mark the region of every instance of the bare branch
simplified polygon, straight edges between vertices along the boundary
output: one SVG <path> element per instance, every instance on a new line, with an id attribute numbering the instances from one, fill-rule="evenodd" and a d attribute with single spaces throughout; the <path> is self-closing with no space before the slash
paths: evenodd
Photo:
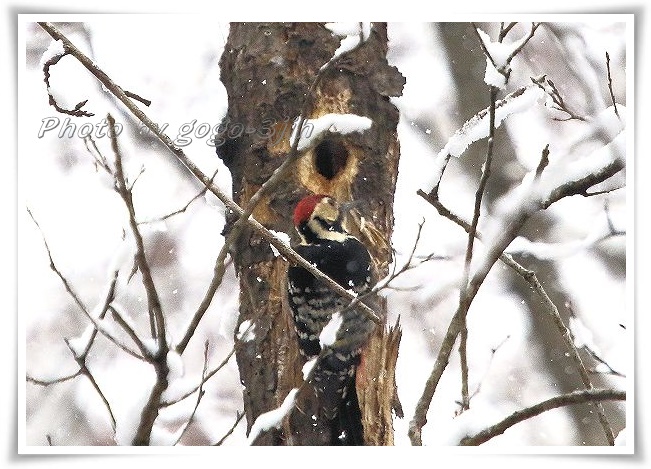
<path id="1" fill-rule="evenodd" d="M 541 23 L 532 23 L 530 31 L 528 35 L 522 42 L 509 56 L 506 61 L 507 66 L 510 64 L 514 57 L 518 55 L 526 45 L 533 37 L 537 29 Z"/>
<path id="2" fill-rule="evenodd" d="M 493 153 L 495 130 L 495 111 L 498 88 L 491 86 L 490 91 L 489 122 L 489 131 L 488 144 L 485 162 L 482 167 L 482 173 L 475 196 L 475 202 L 472 221 L 469 232 L 465 257 L 463 274 L 460 289 L 459 304 L 462 305 L 467 301 L 467 297 L 468 282 L 473 251 L 475 236 L 480 215 L 481 205 L 483 197 L 491 171 Z M 467 350 L 467 338 L 468 334 L 465 315 L 460 316 L 461 328 L 461 334 L 459 350 L 460 356 L 462 384 L 462 407 L 466 409 L 469 407 L 468 384 L 468 369 L 466 352 Z"/>
<path id="3" fill-rule="evenodd" d="M 35 378 L 29 375 L 26 376 L 26 381 L 36 385 L 42 386 L 46 387 L 50 385 L 62 383 L 73 379 L 81 375 L 82 373 L 80 369 L 75 372 L 75 373 L 61 377 L 57 378 L 49 379 L 41 379 Z"/>
<path id="4" fill-rule="evenodd" d="M 605 400 L 626 400 L 626 392 L 612 389 L 591 389 L 576 391 L 567 394 L 556 396 L 530 407 L 515 412 L 500 422 L 484 430 L 473 436 L 462 439 L 460 445 L 466 446 L 482 444 L 496 436 L 501 434 L 514 425 L 528 419 L 536 416 L 546 411 L 565 406 L 594 402 L 598 403 Z"/>
<path id="5" fill-rule="evenodd" d="M 168 385 L 169 368 L 166 361 L 169 348 L 167 342 L 165 321 L 160 300 L 145 252 L 144 242 L 137 223 L 131 190 L 132 186 L 128 188 L 122 164 L 122 157 L 119 150 L 115 128 L 115 122 L 112 116 L 108 113 L 109 133 L 112 147 L 115 157 L 115 171 L 116 189 L 123 200 L 129 213 L 129 224 L 136 243 L 136 251 L 135 258 L 137 266 L 141 273 L 142 282 L 146 292 L 152 337 L 157 341 L 156 350 L 145 355 L 153 366 L 156 374 L 156 381 L 146 403 L 143 407 L 139 423 L 132 444 L 140 446 L 149 444 L 153 425 L 159 413 L 162 395 Z M 137 343 L 142 347 L 142 342 L 138 339 Z M 137 337 L 134 332 L 132 338 Z"/>
<path id="6" fill-rule="evenodd" d="M 487 48 L 479 32 L 479 28 L 477 24 L 473 22 L 472 25 L 478 39 L 480 47 L 485 56 L 489 59 L 492 65 L 497 68 L 497 65 L 494 60 Z"/>
<path id="7" fill-rule="evenodd" d="M 218 441 L 211 446 L 221 446 L 226 439 L 232 434 L 234 430 L 242 419 L 244 417 L 245 413 L 243 412 L 239 412 L 239 410 L 236 414 L 236 419 L 234 423 L 224 436 Z"/>
<path id="8" fill-rule="evenodd" d="M 112 313 L 112 316 L 117 323 L 127 334 L 137 346 L 144 358 L 150 361 L 152 358 L 149 351 L 141 339 L 137 334 L 133 328 L 129 323 L 119 312 L 114 306 L 109 306 Z"/>
<path id="9" fill-rule="evenodd" d="M 202 372 L 201 384 L 200 384 L 196 402 L 192 412 L 185 425 L 174 444 L 174 446 L 178 445 L 180 441 L 193 421 L 195 417 L 198 408 L 202 399 L 205 394 L 205 390 L 203 389 L 203 385 L 205 382 L 205 377 L 207 368 L 208 358 L 208 351 L 209 343 L 206 339 L 204 346 L 204 362 Z"/>
<path id="10" fill-rule="evenodd" d="M 127 90 L 124 90 L 125 95 L 132 99 L 133 99 L 142 103 L 146 106 L 149 107 L 151 104 L 151 100 L 142 97 L 134 93 Z"/>
<path id="11" fill-rule="evenodd" d="M 86 364 L 86 358 L 85 354 L 82 356 L 78 356 L 75 350 L 71 345 L 68 339 L 64 339 L 65 342 L 80 368 L 80 373 L 84 375 L 89 381 L 96 392 L 102 401 L 108 412 L 113 430 L 116 428 L 116 421 L 113 413 L 110 404 Z"/>
<path id="12" fill-rule="evenodd" d="M 76 293 L 64 275 L 60 271 L 55 264 L 48 244 L 43 232 L 40 226 L 29 209 L 28 207 L 27 211 L 41 233 L 42 237 L 48 256 L 51 270 L 55 272 L 62 282 L 67 292 L 82 312 L 91 322 L 95 328 L 97 330 L 104 336 L 122 350 L 138 359 L 145 360 L 145 358 L 134 351 L 118 340 L 102 327 L 99 322 L 102 319 L 93 317 L 85 305 Z"/>
<path id="13" fill-rule="evenodd" d="M 613 87 L 612 77 L 611 76 L 610 57 L 608 52 L 606 52 L 606 63 L 607 69 L 608 87 L 610 95 L 613 105 L 615 114 L 621 121 L 621 117 L 618 110 L 617 105 L 614 94 Z"/>
<path id="14" fill-rule="evenodd" d="M 188 201 L 183 207 L 167 214 L 159 218 L 141 221 L 138 222 L 139 225 L 144 224 L 158 222 L 163 221 L 177 215 L 185 212 L 189 207 L 192 203 L 204 195 L 208 190 L 208 186 L 204 186 L 202 190 Z M 216 170 L 210 179 L 211 184 L 214 180 L 214 179 L 218 173 L 218 170 Z"/>
<path id="15" fill-rule="evenodd" d="M 567 119 L 562 119 L 554 118 L 554 120 L 573 120 L 586 121 L 586 118 L 579 115 L 570 110 L 557 88 L 552 80 L 544 75 L 538 78 L 531 78 L 531 81 L 548 95 L 552 98 L 556 110 L 569 114 Z"/>
<path id="16" fill-rule="evenodd" d="M 513 22 L 509 23 L 505 28 L 503 23 L 500 24 L 500 30 L 498 39 L 500 43 L 501 42 L 502 42 L 506 36 L 511 30 L 513 27 L 517 25 L 517 22 Z"/>
<path id="17" fill-rule="evenodd" d="M 43 64 L 44 82 L 45 82 L 48 95 L 49 104 L 53 106 L 60 113 L 78 117 L 90 117 L 95 114 L 80 109 L 87 103 L 88 100 L 81 101 L 71 110 L 66 109 L 58 105 L 58 104 L 51 92 L 50 81 L 50 67 L 58 63 L 64 56 L 69 54 L 69 52 L 65 47 L 65 42 L 64 45 L 64 52 L 57 54 L 50 58 Z"/>
<path id="18" fill-rule="evenodd" d="M 115 169 L 116 189 L 123 200 L 129 213 L 129 222 L 136 245 L 136 250 L 135 259 L 142 276 L 142 282 L 145 289 L 148 301 L 148 309 L 150 317 L 150 325 L 152 336 L 158 341 L 159 353 L 165 355 L 167 351 L 165 324 L 165 319 L 163 314 L 159 296 L 154 283 L 150 267 L 145 254 L 144 242 L 136 220 L 136 216 L 131 191 L 127 186 L 122 164 L 122 157 L 118 145 L 115 130 L 115 121 L 110 114 L 106 116 L 109 124 L 109 134 L 115 158 Z"/>

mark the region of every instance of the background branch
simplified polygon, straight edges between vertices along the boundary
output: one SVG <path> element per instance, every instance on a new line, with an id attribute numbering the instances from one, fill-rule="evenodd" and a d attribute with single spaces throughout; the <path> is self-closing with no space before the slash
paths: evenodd
<path id="1" fill-rule="evenodd" d="M 433 368 L 416 406 L 414 416 L 409 426 L 409 437 L 413 444 L 418 445 L 422 444 L 421 434 L 422 428 L 427 422 L 426 415 L 438 383 L 448 363 L 456 338 L 463 328 L 463 321 L 472 301 L 495 262 L 503 256 L 504 250 L 517 235 L 524 223 L 537 211 L 547 208 L 553 203 L 565 197 L 582 193 L 594 185 L 611 177 L 623 168 L 624 162 L 618 157 L 591 172 L 576 179 L 557 184 L 546 194 L 530 205 L 517 207 L 491 243 L 483 261 L 469 281 L 465 301 L 461 303 L 450 322 Z M 591 384 L 584 367 L 570 339 L 566 328 L 559 319 L 558 311 L 550 299 L 550 310 L 558 328 L 563 331 L 563 336 L 568 347 L 573 351 L 574 359 L 579 367 L 585 386 L 590 388 Z M 610 445 L 614 442 L 612 431 L 604 416 L 600 416 L 600 421 Z M 599 413 L 603 414 L 602 408 L 598 408 Z"/>
<path id="2" fill-rule="evenodd" d="M 598 403 L 605 400 L 626 400 L 626 393 L 622 391 L 610 389 L 591 389 L 577 391 L 567 394 L 556 396 L 533 406 L 515 412 L 500 422 L 486 429 L 471 437 L 466 437 L 461 440 L 460 445 L 464 446 L 479 445 L 503 433 L 509 428 L 516 424 L 550 410 L 561 407 L 592 402 Z"/>
<path id="3" fill-rule="evenodd" d="M 167 350 L 165 321 L 159 296 L 154 283 L 150 267 L 145 253 L 144 242 L 137 223 L 131 190 L 127 185 L 122 163 L 122 157 L 119 150 L 115 129 L 115 121 L 110 114 L 106 116 L 109 124 L 109 135 L 115 158 L 115 172 L 116 190 L 121 197 L 129 213 L 129 222 L 136 246 L 135 260 L 142 277 L 142 282 L 145 289 L 148 302 L 148 309 L 150 317 L 150 327 L 152 335 L 157 341 L 160 354 L 166 354 Z"/>

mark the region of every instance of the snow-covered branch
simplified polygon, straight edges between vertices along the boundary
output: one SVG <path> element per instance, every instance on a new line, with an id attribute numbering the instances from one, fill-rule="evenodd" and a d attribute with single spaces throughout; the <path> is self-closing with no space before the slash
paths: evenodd
<path id="1" fill-rule="evenodd" d="M 471 144 L 490 135 L 490 107 L 487 107 L 476 114 L 462 125 L 439 152 L 435 158 L 432 178 L 434 187 L 438 186 L 448 160 L 450 156 L 461 157 Z M 533 85 L 520 88 L 495 102 L 494 124 L 497 129 L 505 119 L 514 114 L 527 111 L 544 98 L 543 90 Z"/>
<path id="2" fill-rule="evenodd" d="M 333 55 L 321 68 L 321 70 L 327 68 L 343 55 L 355 49 L 361 44 L 368 39 L 371 29 L 371 23 L 367 22 L 358 22 L 356 23 L 326 23 L 326 28 L 330 30 L 333 34 L 342 37 L 340 45 L 336 50 Z"/>
<path id="3" fill-rule="evenodd" d="M 532 23 L 530 30 L 527 34 L 520 39 L 508 43 L 504 42 L 505 37 L 509 30 L 502 30 L 496 42 L 492 41 L 489 35 L 475 25 L 475 30 L 479 37 L 481 47 L 486 57 L 486 68 L 484 80 L 487 85 L 501 89 L 505 88 L 511 73 L 511 63 L 514 58 L 524 47 L 534 35 L 536 30 L 540 25 L 540 23 Z"/>
<path id="4" fill-rule="evenodd" d="M 270 430 L 272 428 L 279 428 L 284 417 L 293 409 L 298 389 L 296 388 L 290 391 L 283 401 L 280 407 L 269 411 L 262 414 L 257 417 L 251 428 L 248 438 L 250 444 L 254 443 L 257 438 L 262 432 Z"/>
<path id="5" fill-rule="evenodd" d="M 290 143 L 293 147 L 297 135 L 300 135 L 297 149 L 300 152 L 304 152 L 314 147 L 329 133 L 336 133 L 342 135 L 346 135 L 353 132 L 361 132 L 367 130 L 371 127 L 372 121 L 368 117 L 351 114 L 345 114 L 329 113 L 313 119 L 306 119 L 302 129 L 301 134 L 298 133 L 298 119 L 296 122 L 290 138 Z"/>

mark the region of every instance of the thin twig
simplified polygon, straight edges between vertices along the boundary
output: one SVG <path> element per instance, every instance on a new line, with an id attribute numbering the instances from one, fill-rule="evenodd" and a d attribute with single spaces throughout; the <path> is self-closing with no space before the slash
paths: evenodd
<path id="1" fill-rule="evenodd" d="M 135 259 L 142 276 L 142 282 L 145 289 L 148 302 L 148 309 L 150 317 L 150 327 L 153 338 L 157 339 L 158 345 L 160 349 L 160 353 L 167 353 L 165 321 L 159 296 L 154 283 L 150 267 L 145 253 L 144 242 L 138 226 L 131 191 L 127 188 L 125 176 L 122 164 L 122 157 L 119 148 L 115 131 L 115 121 L 110 114 L 107 117 L 109 125 L 109 134 L 113 151 L 115 156 L 115 171 L 116 189 L 125 204 L 129 214 L 129 222 L 136 246 L 136 250 Z"/>
<path id="2" fill-rule="evenodd" d="M 88 379 L 91 385 L 102 401 L 108 412 L 112 428 L 115 432 L 116 424 L 116 420 L 115 418 L 109 402 L 92 374 L 86 364 L 86 357 L 77 355 L 74 348 L 70 344 L 68 339 L 64 339 L 65 342 L 77 364 L 80 368 L 80 372 Z"/>
<path id="3" fill-rule="evenodd" d="M 491 172 L 491 167 L 493 156 L 495 129 L 495 111 L 498 88 L 491 86 L 490 91 L 489 122 L 489 132 L 486 158 L 482 167 L 482 173 L 475 196 L 475 202 L 472 221 L 469 231 L 459 298 L 459 304 L 463 305 L 468 301 L 467 297 L 468 283 L 471 263 L 474 245 L 475 235 L 480 215 L 482 201 Z M 465 410 L 469 408 L 468 382 L 467 347 L 467 339 L 468 334 L 465 314 L 460 317 L 461 325 L 461 333 L 459 350 L 461 367 L 462 393 L 462 406 Z"/>
<path id="4" fill-rule="evenodd" d="M 221 446 L 224 442 L 233 432 L 244 416 L 246 412 L 241 412 L 237 411 L 236 414 L 236 419 L 232 426 L 231 427 L 221 439 L 212 445 L 213 446 Z"/>
<path id="5" fill-rule="evenodd" d="M 500 43 L 501 42 L 505 39 L 506 35 L 510 32 L 513 27 L 517 25 L 517 22 L 510 22 L 508 26 L 504 27 L 504 23 L 500 23 L 500 30 L 498 39 Z"/>
<path id="6" fill-rule="evenodd" d="M 204 362 L 202 371 L 202 375 L 201 384 L 199 388 L 196 402 L 192 412 L 187 421 L 183 429 L 180 433 L 174 445 L 174 446 L 178 445 L 181 439 L 187 431 L 187 430 L 194 419 L 198 408 L 202 399 L 205 394 L 205 390 L 203 388 L 203 384 L 205 381 L 205 377 L 207 368 L 208 358 L 208 351 L 209 343 L 206 339 L 204 346 Z"/>
<path id="7" fill-rule="evenodd" d="M 113 171 L 108 162 L 98 148 L 94 139 L 89 135 L 85 136 L 83 140 L 87 150 L 92 157 L 95 161 L 96 167 L 99 166 L 106 171 L 109 175 L 113 177 Z"/>
<path id="8" fill-rule="evenodd" d="M 541 23 L 533 23 L 532 21 L 532 25 L 528 35 L 522 42 L 509 56 L 506 60 L 506 66 L 508 66 L 511 62 L 523 49 L 526 45 L 533 37 L 537 29 Z"/>
<path id="9" fill-rule="evenodd" d="M 577 195 L 581 195 L 583 197 L 591 197 L 606 194 L 622 189 L 626 187 L 625 185 L 615 187 L 611 188 L 592 192 L 584 192 Z"/>
<path id="10" fill-rule="evenodd" d="M 602 358 L 586 343 L 583 344 L 581 348 L 594 360 L 600 364 L 608 369 L 608 374 L 620 377 L 625 377 L 625 375 L 615 370 Z M 571 301 L 567 301 L 565 305 L 568 311 L 571 319 L 578 320 L 574 307 Z M 568 327 L 570 336 L 573 342 L 576 343 L 576 340 L 573 329 Z M 594 373 L 602 374 L 597 372 L 593 370 Z"/>
<path id="11" fill-rule="evenodd" d="M 626 392 L 612 389 L 592 389 L 576 391 L 570 393 L 553 397 L 533 406 L 515 412 L 500 422 L 480 432 L 473 436 L 463 438 L 459 444 L 464 446 L 479 445 L 503 433 L 509 428 L 516 424 L 536 416 L 546 411 L 565 406 L 592 402 L 599 403 L 605 400 L 626 400 Z"/>
<path id="12" fill-rule="evenodd" d="M 621 117 L 618 110 L 617 105 L 614 94 L 613 87 L 613 83 L 611 75 L 610 58 L 609 54 L 610 53 L 606 52 L 606 63 L 607 69 L 608 87 L 610 95 L 613 105 L 616 116 L 621 120 Z"/>
<path id="13" fill-rule="evenodd" d="M 55 379 L 47 380 L 37 380 L 27 376 L 27 381 L 36 384 L 44 386 L 61 383 L 72 379 L 78 376 L 84 376 L 88 379 L 107 409 L 111 422 L 112 427 L 115 431 L 116 422 L 110 404 L 86 364 L 86 360 L 91 348 L 94 343 L 98 330 L 95 325 L 82 352 L 78 354 L 78 348 L 73 348 L 70 343 L 70 339 L 63 339 L 79 368 L 77 372 L 71 375 Z M 115 288 L 119 271 L 120 270 L 116 270 L 113 275 L 107 294 L 100 312 L 97 319 L 103 319 L 105 316 L 110 304 L 113 300 L 115 295 Z"/>
<path id="14" fill-rule="evenodd" d="M 159 222 L 166 220 L 172 217 L 185 212 L 189 207 L 192 203 L 204 195 L 208 190 L 208 186 L 204 186 L 202 190 L 188 201 L 183 207 L 158 218 L 155 218 L 138 222 L 139 225 L 144 224 Z M 210 183 L 212 183 L 217 175 L 219 170 L 216 170 L 210 179 Z"/>
<path id="15" fill-rule="evenodd" d="M 497 352 L 511 337 L 507 335 L 497 346 L 491 349 L 491 354 L 490 359 L 483 376 L 478 382 L 477 386 L 469 397 L 469 400 L 478 395 L 481 390 L 481 386 L 483 381 L 488 374 L 489 373 L 489 369 L 494 359 Z M 459 403 L 460 407 L 463 403 Z"/>
<path id="16" fill-rule="evenodd" d="M 436 260 L 447 259 L 444 257 L 430 254 L 419 260 L 417 264 L 414 263 L 415 254 L 422 232 L 424 220 L 418 225 L 416 238 L 408 257 L 399 270 L 396 263 L 394 263 L 391 274 L 376 283 L 372 288 L 356 297 L 346 305 L 336 312 L 340 314 L 360 305 L 364 305 L 363 301 L 375 295 L 381 291 L 387 289 L 399 289 L 390 285 L 394 280 L 406 272 L 431 260 Z"/>
<path id="17" fill-rule="evenodd" d="M 124 89 L 124 93 L 130 98 L 138 101 L 142 103 L 146 106 L 149 107 L 151 104 L 151 100 L 142 97 L 134 93 Z"/>
<path id="18" fill-rule="evenodd" d="M 111 304 L 115 298 L 115 291 L 118 278 L 119 274 L 119 267 L 113 273 L 105 299 L 101 309 L 98 316 L 98 319 L 104 319 Z M 90 347 L 91 348 L 98 331 L 97 327 L 94 327 L 89 340 L 81 356 L 84 360 L 90 351 Z"/>
<path id="19" fill-rule="evenodd" d="M 81 101 L 71 110 L 61 107 L 57 102 L 51 92 L 51 89 L 49 81 L 50 77 L 50 67 L 58 63 L 64 56 L 69 54 L 69 52 L 65 47 L 65 42 L 64 45 L 64 52 L 56 55 L 50 58 L 43 64 L 44 82 L 45 82 L 48 95 L 49 104 L 55 108 L 60 113 L 78 117 L 90 117 L 95 114 L 80 109 L 87 103 L 88 100 Z"/>
<path id="20" fill-rule="evenodd" d="M 26 381 L 39 386 L 48 387 L 46 386 L 62 383 L 74 379 L 82 374 L 81 369 L 78 369 L 75 373 L 61 377 L 57 378 L 49 379 L 41 379 L 35 378 L 29 375 L 26 375 Z"/>
<path id="21" fill-rule="evenodd" d="M 123 329 L 136 345 L 142 354 L 147 360 L 151 360 L 152 358 L 149 351 L 141 339 L 126 319 L 122 317 L 118 310 L 112 306 L 110 306 L 113 318 L 122 329 Z"/>
<path id="22" fill-rule="evenodd" d="M 548 95 L 552 98 L 556 110 L 567 113 L 568 115 L 567 119 L 553 118 L 555 120 L 560 120 L 564 121 L 569 120 L 578 120 L 584 122 L 588 119 L 579 115 L 570 110 L 556 86 L 552 80 L 543 75 L 542 77 L 536 78 L 531 77 L 531 81 Z"/>
<path id="23" fill-rule="evenodd" d="M 223 368 L 224 368 L 231 358 L 241 346 L 242 342 L 237 336 L 233 345 L 233 346 L 229 352 L 216 367 L 209 372 L 205 373 L 199 383 L 194 387 L 176 399 L 161 402 L 160 407 L 163 408 L 173 405 L 189 397 L 197 391 L 204 384 Z M 253 328 L 257 321 L 261 317 L 261 313 L 253 319 L 241 335 L 241 337 L 245 337 L 249 331 Z"/>
<path id="24" fill-rule="evenodd" d="M 477 24 L 473 22 L 472 23 L 473 29 L 478 39 L 480 47 L 485 56 L 489 59 L 492 65 L 497 68 L 497 65 L 494 60 L 487 48 L 479 32 L 479 28 Z"/>
<path id="25" fill-rule="evenodd" d="M 90 321 L 97 330 L 110 341 L 127 353 L 141 360 L 146 360 L 146 359 L 115 338 L 103 328 L 101 326 L 99 322 L 100 319 L 93 317 L 86 306 L 81 300 L 72 287 L 65 276 L 61 272 L 56 265 L 52 257 L 51 251 L 44 234 L 40 226 L 28 207 L 27 211 L 41 233 L 42 237 L 47 253 L 49 259 L 50 267 L 60 279 L 64 286 L 67 292 L 82 312 Z"/>

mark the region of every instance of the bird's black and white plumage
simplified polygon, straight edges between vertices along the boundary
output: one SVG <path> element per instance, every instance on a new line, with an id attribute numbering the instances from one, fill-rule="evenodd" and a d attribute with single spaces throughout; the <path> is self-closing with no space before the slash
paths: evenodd
<path id="1" fill-rule="evenodd" d="M 308 359 L 319 356 L 313 374 L 319 393 L 323 415 L 333 421 L 333 444 L 363 444 L 363 436 L 355 386 L 355 372 L 360 360 L 360 350 L 367 340 L 373 327 L 372 321 L 354 308 L 346 308 L 350 302 L 331 290 L 327 285 L 299 266 L 291 266 L 288 271 L 288 298 L 301 353 Z M 344 288 L 358 294 L 368 290 L 371 279 L 371 259 L 367 248 L 356 238 L 343 229 L 340 209 L 336 201 L 326 195 L 314 195 L 303 198 L 297 205 L 294 212 L 294 223 L 302 242 L 294 248 L 300 255 Z M 321 333 L 336 313 L 340 324 L 333 339 L 329 340 L 322 351 Z"/>

